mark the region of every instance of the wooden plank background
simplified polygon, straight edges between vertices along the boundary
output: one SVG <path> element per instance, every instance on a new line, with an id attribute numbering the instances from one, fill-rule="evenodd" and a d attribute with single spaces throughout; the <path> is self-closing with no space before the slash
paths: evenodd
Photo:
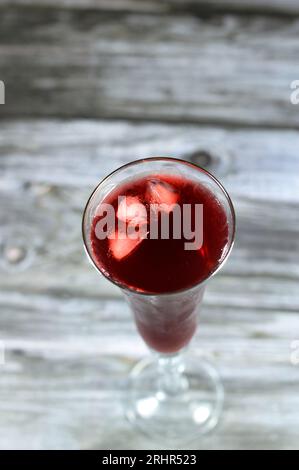
<path id="1" fill-rule="evenodd" d="M 164 14 L 87 9 L 44 7 L 26 7 L 4 6 L 0 14 L 0 68 L 3 81 L 10 84 L 7 90 L 6 116 L 78 117 L 139 119 L 179 122 L 237 125 L 295 127 L 299 122 L 299 112 L 290 102 L 290 84 L 298 72 L 299 45 L 298 41 L 299 21 L 291 16 L 278 18 L 255 15 L 198 13 Z"/>
<path id="2" fill-rule="evenodd" d="M 299 4 L 294 0 L 231 1 L 135 0 L 98 1 L 2 0 L 0 4 L 0 79 L 6 83 L 6 104 L 0 107 L 0 344 L 5 347 L 5 363 L 0 366 L 0 448 L 62 448 L 101 449 L 166 447 L 140 436 L 123 418 L 121 402 L 124 396 L 126 376 L 134 361 L 148 353 L 134 327 L 131 316 L 117 289 L 98 275 L 88 263 L 83 252 L 80 229 L 81 213 L 88 195 L 100 178 L 127 161 L 153 155 L 171 155 L 202 164 L 222 180 L 234 200 L 238 219 L 237 242 L 230 260 L 207 289 L 200 326 L 192 346 L 214 360 L 220 369 L 226 389 L 225 413 L 216 432 L 189 445 L 194 448 L 298 448 L 299 399 L 298 394 L 299 369 L 291 361 L 293 341 L 299 340 L 299 152 L 299 107 L 290 104 L 290 82 L 299 78 L 298 55 Z"/>

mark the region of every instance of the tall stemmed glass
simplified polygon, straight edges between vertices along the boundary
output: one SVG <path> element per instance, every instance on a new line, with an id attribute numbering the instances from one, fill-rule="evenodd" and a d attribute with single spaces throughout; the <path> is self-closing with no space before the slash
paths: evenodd
<path id="1" fill-rule="evenodd" d="M 138 363 L 131 372 L 126 403 L 126 416 L 142 431 L 159 440 L 182 443 L 192 439 L 212 429 L 218 422 L 223 402 L 223 387 L 218 373 L 211 363 L 194 353 L 187 352 L 187 347 L 196 330 L 198 317 L 198 309 L 201 304 L 206 284 L 224 264 L 232 249 L 235 233 L 235 214 L 230 197 L 218 180 L 204 169 L 184 161 L 171 158 L 158 157 L 139 160 L 128 164 L 111 173 L 95 188 L 86 205 L 83 217 L 83 237 L 86 251 L 95 268 L 111 281 L 120 287 L 132 311 L 139 332 L 145 342 L 153 352 L 153 356 Z M 198 283 L 186 289 L 173 292 L 149 293 L 132 288 L 116 279 L 98 264 L 93 251 L 90 235 L 94 218 L 99 206 L 106 197 L 120 185 L 151 174 L 170 175 L 183 177 L 205 187 L 211 192 L 225 212 L 228 230 L 227 242 L 223 249 L 222 255 L 207 276 Z"/>

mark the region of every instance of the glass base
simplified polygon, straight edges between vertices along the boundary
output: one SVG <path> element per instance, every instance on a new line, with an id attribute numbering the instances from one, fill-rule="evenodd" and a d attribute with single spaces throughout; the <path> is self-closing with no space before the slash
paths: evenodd
<path id="1" fill-rule="evenodd" d="M 213 429 L 218 423 L 223 404 L 224 390 L 218 372 L 210 362 L 196 354 L 189 353 L 183 356 L 184 362 L 181 362 L 181 356 L 173 356 L 172 361 L 176 361 L 176 372 L 172 373 L 168 363 L 161 368 L 161 360 L 154 357 L 140 361 L 132 370 L 129 381 L 128 403 L 126 405 L 126 414 L 129 420 L 144 433 L 161 444 L 165 442 L 172 444 L 183 444 L 191 441 Z"/>

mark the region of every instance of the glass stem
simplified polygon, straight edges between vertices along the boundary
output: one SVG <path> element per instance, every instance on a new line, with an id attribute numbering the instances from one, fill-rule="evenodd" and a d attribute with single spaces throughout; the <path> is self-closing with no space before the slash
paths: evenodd
<path id="1" fill-rule="evenodd" d="M 162 354 L 158 356 L 158 372 L 159 376 L 158 379 L 159 389 L 158 391 L 164 395 L 162 396 L 173 396 L 184 392 L 188 387 L 188 383 L 187 379 L 184 375 L 184 370 L 185 370 L 183 354 L 180 352 L 173 355 Z"/>

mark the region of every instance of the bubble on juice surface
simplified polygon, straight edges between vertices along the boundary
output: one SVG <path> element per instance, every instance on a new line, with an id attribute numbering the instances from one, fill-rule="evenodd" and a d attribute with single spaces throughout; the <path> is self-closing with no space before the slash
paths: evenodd
<path id="1" fill-rule="evenodd" d="M 179 199 L 179 194 L 175 187 L 168 183 L 164 181 L 157 178 L 152 178 L 148 180 L 147 193 L 147 197 L 149 204 L 160 205 L 162 209 L 168 212 L 171 212 L 177 203 Z"/>

